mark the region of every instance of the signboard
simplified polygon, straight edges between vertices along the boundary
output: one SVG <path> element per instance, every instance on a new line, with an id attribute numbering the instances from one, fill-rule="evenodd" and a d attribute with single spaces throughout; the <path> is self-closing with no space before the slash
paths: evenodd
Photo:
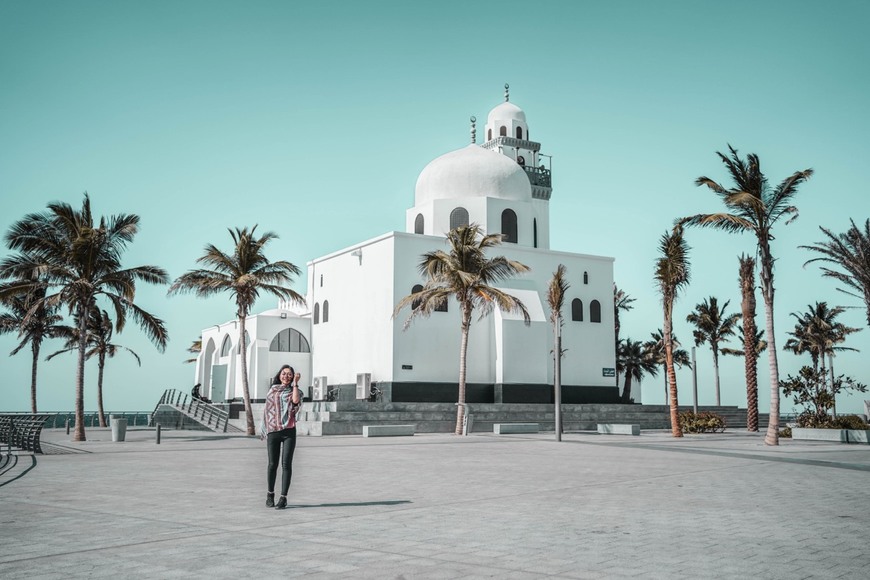
<path id="1" fill-rule="evenodd" d="M 602 368 L 602 376 L 605 377 L 615 377 L 615 368 Z"/>

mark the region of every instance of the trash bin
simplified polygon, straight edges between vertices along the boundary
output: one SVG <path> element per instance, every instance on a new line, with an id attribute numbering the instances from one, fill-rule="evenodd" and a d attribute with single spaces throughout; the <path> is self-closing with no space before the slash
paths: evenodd
<path id="1" fill-rule="evenodd" d="M 127 418 L 112 415 L 110 418 L 110 422 L 113 442 L 121 442 L 125 441 L 126 430 L 127 426 Z"/>

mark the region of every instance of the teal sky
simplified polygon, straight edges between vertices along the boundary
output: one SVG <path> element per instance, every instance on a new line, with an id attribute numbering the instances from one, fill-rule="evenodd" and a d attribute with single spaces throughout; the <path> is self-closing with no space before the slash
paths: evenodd
<path id="1" fill-rule="evenodd" d="M 87 190 L 96 214 L 134 213 L 141 216 L 141 231 L 126 255 L 126 266 L 156 264 L 175 277 L 190 269 L 208 241 L 227 248 L 227 227 L 258 225 L 280 235 L 266 254 L 305 267 L 306 261 L 385 232 L 404 229 L 404 210 L 412 206 L 416 176 L 431 159 L 469 143 L 469 115 L 478 116 L 478 143 L 487 112 L 503 99 L 503 83 L 511 83 L 511 100 L 526 111 L 532 138 L 553 158 L 552 249 L 615 256 L 615 281 L 636 299 L 634 310 L 624 315 L 622 335 L 643 341 L 663 323 L 652 275 L 658 240 L 676 217 L 721 210 L 717 197 L 693 184 L 701 174 L 728 183 L 717 154 L 731 144 L 743 153 L 756 152 L 771 183 L 810 166 L 817 173 L 797 194 L 798 221 L 775 228 L 776 339 L 783 345 L 794 313 L 815 302 L 861 307 L 805 261 L 813 256 L 796 246 L 821 241 L 820 225 L 839 233 L 870 216 L 865 170 L 870 153 L 870 38 L 870 4 L 864 1 L 670 2 L 403 2 L 33 1 L 5 0 L 0 6 L 0 231 L 56 199 L 78 206 Z M 132 325 L 114 340 L 142 356 L 141 368 L 124 352 L 106 364 L 106 410 L 151 410 L 165 387 L 191 388 L 194 369 L 186 349 L 204 327 L 235 317 L 230 298 L 165 297 L 165 288 L 141 286 L 136 302 L 167 322 L 171 341 L 162 355 Z M 690 229 L 692 285 L 677 302 L 675 331 L 687 348 L 692 342 L 685 316 L 703 298 L 714 295 L 738 312 L 737 254 L 754 251 L 754 238 Z M 30 350 L 8 358 L 16 340 L 0 336 L 1 410 L 29 409 Z M 74 397 L 74 356 L 40 363 L 39 410 L 72 410 Z M 870 384 L 870 331 L 864 329 L 845 344 L 861 351 L 837 356 L 834 368 Z M 746 406 L 742 359 L 722 361 L 723 404 Z M 697 350 L 700 404 L 714 403 L 711 355 L 706 345 Z M 643 402 L 664 403 L 662 379 L 644 381 Z M 85 407 L 96 409 L 96 366 L 89 362 Z M 782 378 L 810 360 L 781 351 Z M 766 356 L 759 363 L 760 404 L 769 406 Z M 679 371 L 680 401 L 691 405 L 691 372 Z M 866 326 L 862 308 L 840 316 L 850 326 Z M 864 395 L 839 401 L 839 410 L 859 412 Z M 275 307 L 268 296 L 257 303 L 256 311 Z M 565 344 L 570 356 L 582 356 L 582 350 Z M 294 288 L 305 291 L 304 274 Z M 759 326 L 764 324 L 759 293 Z"/>

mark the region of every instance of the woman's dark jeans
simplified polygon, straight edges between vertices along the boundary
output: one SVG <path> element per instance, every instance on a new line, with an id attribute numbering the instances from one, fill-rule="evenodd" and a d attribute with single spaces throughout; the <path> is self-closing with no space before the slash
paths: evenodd
<path id="1" fill-rule="evenodd" d="M 274 492 L 279 456 L 281 460 L 282 470 L 282 487 L 281 496 L 287 496 L 292 476 L 292 462 L 296 444 L 296 427 L 279 431 L 267 433 L 267 447 L 268 459 L 267 474 L 268 492 Z"/>

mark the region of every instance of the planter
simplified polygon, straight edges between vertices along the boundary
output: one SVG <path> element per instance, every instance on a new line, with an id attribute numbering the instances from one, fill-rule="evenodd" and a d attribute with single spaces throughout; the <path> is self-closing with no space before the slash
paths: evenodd
<path id="1" fill-rule="evenodd" d="M 870 430 L 832 429 L 798 428 L 796 427 L 792 429 L 792 438 L 795 440 L 809 440 L 839 442 L 844 443 L 866 444 L 870 443 Z"/>

